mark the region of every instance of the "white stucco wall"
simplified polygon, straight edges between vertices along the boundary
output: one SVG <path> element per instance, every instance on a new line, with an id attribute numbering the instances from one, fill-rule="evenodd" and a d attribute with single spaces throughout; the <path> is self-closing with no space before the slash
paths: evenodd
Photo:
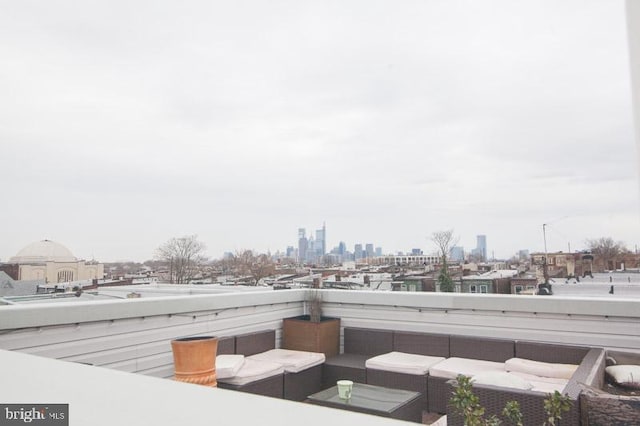
<path id="1" fill-rule="evenodd" d="M 87 264 L 82 260 L 77 262 L 47 262 L 44 264 L 32 264 L 20 265 L 20 280 L 29 280 L 46 279 L 46 283 L 57 283 L 59 271 L 70 271 L 74 274 L 72 280 L 76 281 L 81 280 L 90 280 L 96 278 L 103 278 L 104 274 L 104 264 Z"/>
<path id="2" fill-rule="evenodd" d="M 630 58 L 630 66 L 632 90 L 633 113 L 635 128 L 638 164 L 638 169 L 640 172 L 640 1 L 636 0 L 627 0 L 627 22 L 629 46 Z"/>

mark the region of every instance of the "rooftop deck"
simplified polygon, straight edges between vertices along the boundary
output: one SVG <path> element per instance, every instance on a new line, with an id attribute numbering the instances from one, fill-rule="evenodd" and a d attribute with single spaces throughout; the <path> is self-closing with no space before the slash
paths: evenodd
<path id="1" fill-rule="evenodd" d="M 279 342 L 283 318 L 304 314 L 310 290 L 286 290 L 218 294 L 199 294 L 150 298 L 102 300 L 4 306 L 0 308 L 0 348 L 12 352 L 0 352 L 0 363 L 4 385 L 0 389 L 0 401 L 70 402 L 74 417 L 99 416 L 107 419 L 122 418 L 124 412 L 139 424 L 152 423 L 144 420 L 149 412 L 158 411 L 153 424 L 175 424 L 178 418 L 197 424 L 217 411 L 239 417 L 241 424 L 259 420 L 264 424 L 288 424 L 303 418 L 314 424 L 331 420 L 333 412 L 295 404 L 236 393 L 210 390 L 147 377 L 171 378 L 174 372 L 170 342 L 172 338 L 203 334 L 223 336 L 274 328 Z M 510 338 L 569 344 L 599 346 L 619 350 L 640 350 L 638 331 L 640 312 L 638 301 L 612 297 L 606 299 L 520 296 L 322 290 L 324 314 L 342 318 L 342 327 L 359 327 Z M 67 363 L 28 356 L 24 354 L 77 362 Z M 85 367 L 78 362 L 87 363 L 106 368 Z M 261 409 L 242 410 L 247 404 Z M 346 413 L 338 413 L 343 423 Z"/>

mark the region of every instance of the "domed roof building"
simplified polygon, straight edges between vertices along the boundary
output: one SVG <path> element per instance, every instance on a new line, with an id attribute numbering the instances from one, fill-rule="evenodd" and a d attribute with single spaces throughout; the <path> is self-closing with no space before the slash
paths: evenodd
<path id="1" fill-rule="evenodd" d="M 77 258 L 71 253 L 71 251 L 61 244 L 46 239 L 28 245 L 18 252 L 15 256 L 10 259 L 10 263 L 17 263 L 21 264 L 30 263 L 40 263 L 49 261 L 54 262 L 76 262 Z"/>
<path id="2" fill-rule="evenodd" d="M 22 249 L 13 257 L 9 259 L 9 263 L 18 265 L 18 280 L 34 280 L 43 279 L 48 283 L 64 282 L 102 278 L 104 274 L 104 265 L 94 261 L 86 262 L 75 257 L 70 250 L 60 243 L 45 239 L 28 245 Z"/>

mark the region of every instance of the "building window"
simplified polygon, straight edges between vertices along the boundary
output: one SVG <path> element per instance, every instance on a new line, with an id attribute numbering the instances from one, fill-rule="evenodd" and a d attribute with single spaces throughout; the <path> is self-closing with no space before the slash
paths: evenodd
<path id="1" fill-rule="evenodd" d="M 514 288 L 515 293 L 517 294 L 523 291 L 523 286 L 519 285 L 516 285 Z"/>
<path id="2" fill-rule="evenodd" d="M 470 285 L 470 292 L 473 293 L 487 293 L 488 291 L 488 286 L 486 285 Z"/>
<path id="3" fill-rule="evenodd" d="M 57 275 L 57 280 L 59 283 L 62 282 L 69 282 L 74 280 L 74 272 L 70 270 L 62 270 L 64 271 L 59 271 Z"/>

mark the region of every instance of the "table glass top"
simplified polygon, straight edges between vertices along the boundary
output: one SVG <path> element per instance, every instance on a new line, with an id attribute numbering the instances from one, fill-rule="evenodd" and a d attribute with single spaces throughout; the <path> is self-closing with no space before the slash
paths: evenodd
<path id="1" fill-rule="evenodd" d="M 421 393 L 364 384 L 354 383 L 353 385 L 352 396 L 349 400 L 341 399 L 338 394 L 337 386 L 330 388 L 309 396 L 309 400 L 327 403 L 338 406 L 343 405 L 387 412 L 391 412 L 398 407 L 419 396 Z"/>

